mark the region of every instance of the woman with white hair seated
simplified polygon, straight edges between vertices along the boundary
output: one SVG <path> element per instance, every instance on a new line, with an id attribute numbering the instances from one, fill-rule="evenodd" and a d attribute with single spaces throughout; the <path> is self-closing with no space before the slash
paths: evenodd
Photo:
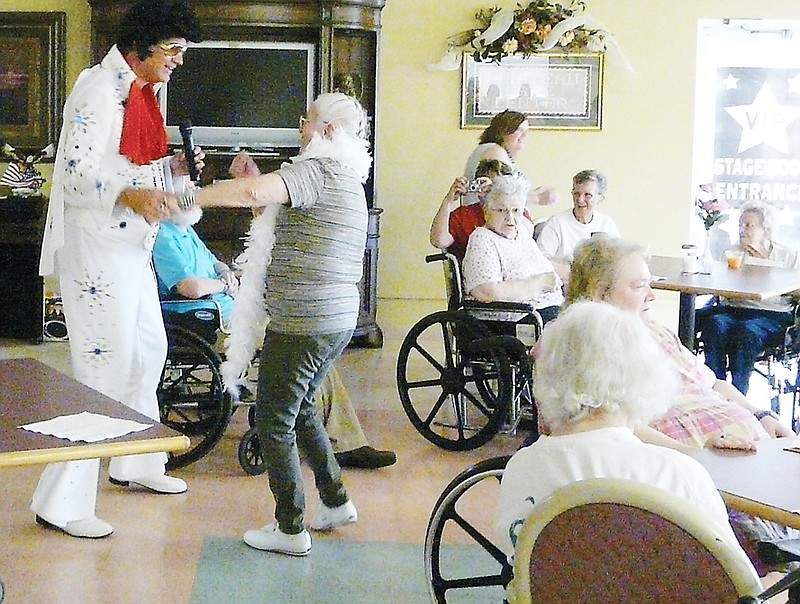
<path id="1" fill-rule="evenodd" d="M 470 236 L 462 267 L 465 291 L 473 298 L 485 302 L 501 301 L 529 303 L 538 311 L 545 323 L 555 317 L 563 300 L 561 288 L 562 283 L 552 264 L 541 252 L 523 218 L 528 187 L 526 182 L 514 176 L 499 175 L 493 180 L 491 189 L 482 202 L 485 218 L 485 225 L 474 230 Z"/>
<path id="2" fill-rule="evenodd" d="M 725 380 L 730 370 L 733 385 L 743 394 L 747 394 L 755 362 L 767 345 L 782 336 L 793 320 L 793 300 L 791 295 L 783 295 L 760 301 L 720 298 L 719 303 L 704 314 L 701 325 L 705 362 L 718 379 Z M 776 218 L 774 208 L 765 202 L 752 201 L 742 205 L 739 221 L 739 243 L 734 249 L 744 252 L 744 263 L 791 268 L 800 268 L 800 255 L 797 251 L 772 240 Z"/>
<path id="3" fill-rule="evenodd" d="M 509 461 L 502 478 L 496 521 L 501 550 L 512 556 L 518 532 L 534 505 L 562 486 L 590 478 L 620 478 L 634 480 L 669 491 L 706 513 L 723 539 L 733 547 L 740 547 L 729 523 L 725 506 L 710 476 L 697 461 L 675 450 L 642 442 L 634 434 L 634 429 L 660 414 L 671 404 L 678 387 L 678 379 L 673 371 L 664 369 L 667 364 L 663 353 L 644 325 L 636 316 L 605 303 L 581 302 L 571 306 L 546 327 L 537 345 L 534 387 L 542 436 L 532 444 L 519 450 Z"/>

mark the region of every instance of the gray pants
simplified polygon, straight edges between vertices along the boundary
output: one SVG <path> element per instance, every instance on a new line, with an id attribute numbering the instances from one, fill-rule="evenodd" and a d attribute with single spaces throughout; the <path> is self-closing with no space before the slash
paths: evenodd
<path id="1" fill-rule="evenodd" d="M 275 500 L 275 516 L 281 531 L 288 534 L 297 534 L 303 530 L 305 499 L 300 463 L 299 450 L 303 452 L 312 470 L 322 502 L 329 507 L 336 507 L 345 503 L 348 498 L 330 441 L 314 404 L 313 396 L 331 366 L 350 340 L 352 331 L 312 336 L 278 333 L 267 328 L 259 366 L 258 391 L 256 406 L 256 423 L 271 490 Z"/>

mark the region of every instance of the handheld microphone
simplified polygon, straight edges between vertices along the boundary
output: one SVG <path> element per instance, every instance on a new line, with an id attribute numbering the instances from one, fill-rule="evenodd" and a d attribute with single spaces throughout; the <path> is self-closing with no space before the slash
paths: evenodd
<path id="1" fill-rule="evenodd" d="M 195 147 L 193 138 L 191 121 L 185 120 L 179 125 L 179 129 L 182 139 L 183 147 L 190 178 L 195 183 L 199 183 L 200 179 L 199 171 L 195 162 Z"/>

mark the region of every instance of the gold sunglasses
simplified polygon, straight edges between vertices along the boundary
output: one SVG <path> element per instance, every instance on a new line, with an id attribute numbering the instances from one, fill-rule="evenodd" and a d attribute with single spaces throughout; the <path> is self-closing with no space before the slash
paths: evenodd
<path id="1" fill-rule="evenodd" d="M 179 54 L 183 54 L 188 50 L 188 46 L 183 44 L 177 43 L 172 43 L 162 42 L 155 45 L 161 49 L 164 54 L 169 57 L 174 57 Z"/>

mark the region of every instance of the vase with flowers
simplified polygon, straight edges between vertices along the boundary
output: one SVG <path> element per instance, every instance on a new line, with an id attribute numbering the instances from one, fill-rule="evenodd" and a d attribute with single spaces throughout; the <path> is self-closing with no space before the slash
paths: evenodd
<path id="1" fill-rule="evenodd" d="M 695 204 L 698 217 L 702 220 L 705 231 L 705 236 L 703 252 L 701 258 L 701 273 L 706 274 L 710 274 L 713 263 L 713 256 L 710 246 L 710 231 L 712 227 L 727 220 L 729 215 L 725 212 L 729 209 L 729 205 L 723 200 L 717 199 L 714 195 L 714 187 L 713 183 L 705 183 L 698 186 L 698 191 L 696 195 Z"/>

